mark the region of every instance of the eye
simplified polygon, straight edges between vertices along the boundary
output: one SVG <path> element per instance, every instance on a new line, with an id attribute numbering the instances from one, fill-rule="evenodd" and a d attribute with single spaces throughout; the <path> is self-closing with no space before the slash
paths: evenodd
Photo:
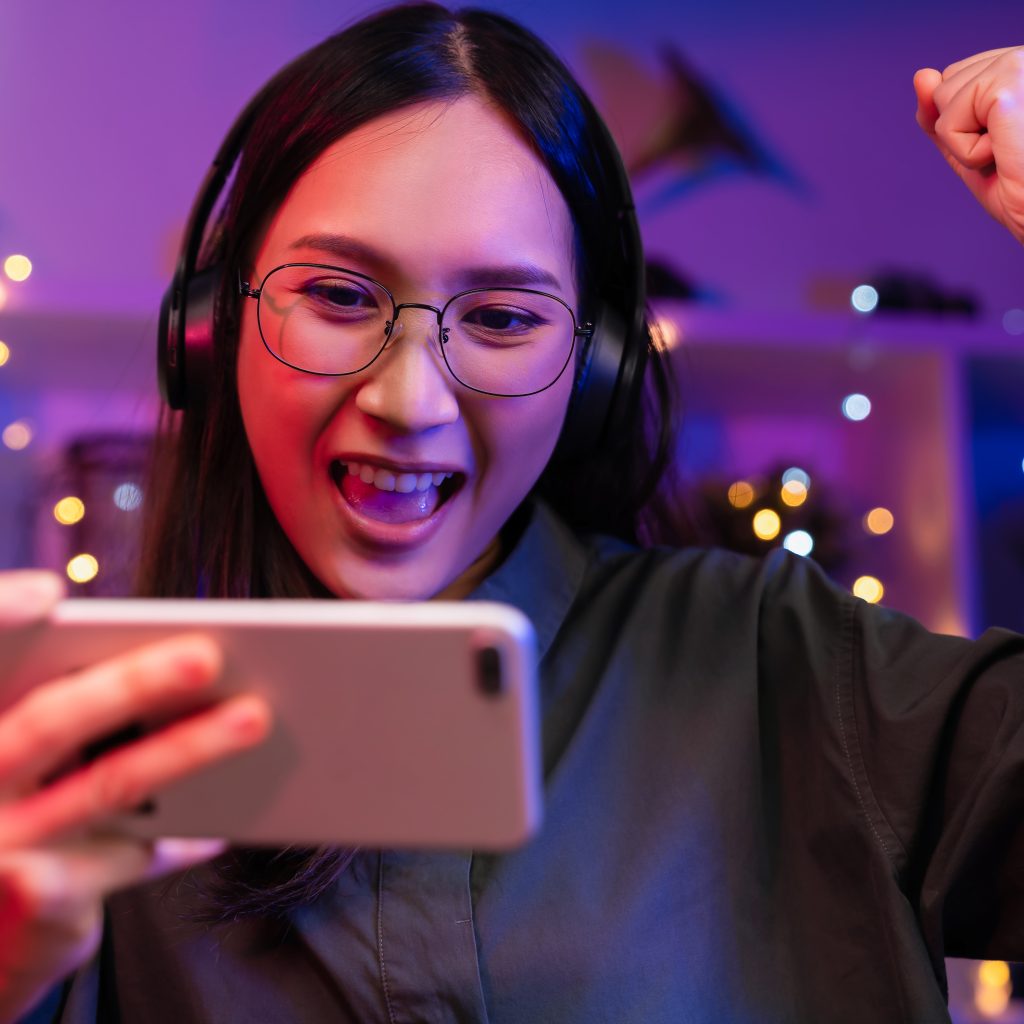
<path id="1" fill-rule="evenodd" d="M 473 327 L 488 333 L 512 335 L 526 333 L 536 330 L 543 325 L 544 320 L 531 311 L 507 306 L 480 306 L 463 314 L 462 321 L 466 326 Z"/>
<path id="2" fill-rule="evenodd" d="M 302 290 L 305 297 L 312 302 L 329 310 L 336 311 L 375 310 L 379 307 L 375 296 L 365 288 L 350 280 L 321 280 L 308 283 Z"/>

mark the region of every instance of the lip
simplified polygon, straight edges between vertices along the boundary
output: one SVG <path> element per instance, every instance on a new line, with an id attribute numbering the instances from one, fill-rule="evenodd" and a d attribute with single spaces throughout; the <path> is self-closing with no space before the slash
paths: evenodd
<path id="1" fill-rule="evenodd" d="M 369 464 L 398 473 L 446 473 L 467 475 L 467 471 L 457 463 L 447 463 L 416 461 L 400 462 L 383 456 L 347 452 L 333 455 L 329 462 Z"/>
<path id="2" fill-rule="evenodd" d="M 428 518 L 408 523 L 385 523 L 365 516 L 352 506 L 343 494 L 340 486 L 331 479 L 335 502 L 348 532 L 352 538 L 370 548 L 380 551 L 399 552 L 417 547 L 429 541 L 440 529 L 448 515 L 449 509 L 458 501 L 464 485 L 465 479 L 454 494 L 440 504 Z M 419 465 L 423 467 L 420 472 L 449 472 L 443 468 L 432 468 L 431 464 L 415 463 L 398 464 L 390 460 L 337 456 L 331 462 L 372 462 L 385 468 L 413 472 L 412 466 Z M 461 473 L 457 468 L 450 472 Z"/>

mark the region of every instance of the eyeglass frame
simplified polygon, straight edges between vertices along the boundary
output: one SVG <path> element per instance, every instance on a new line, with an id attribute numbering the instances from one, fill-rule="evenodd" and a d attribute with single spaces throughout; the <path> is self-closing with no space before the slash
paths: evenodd
<path id="1" fill-rule="evenodd" d="M 428 310 L 435 313 L 439 331 L 439 346 L 446 368 L 453 379 L 463 387 L 478 393 L 494 397 L 528 397 L 543 392 L 556 384 L 573 358 L 577 338 L 592 339 L 594 328 L 591 322 L 577 323 L 575 312 L 562 298 L 549 292 L 513 286 L 487 286 L 463 290 L 450 297 L 442 307 L 416 302 L 397 303 L 390 289 L 373 277 L 359 272 L 329 264 L 294 262 L 278 265 L 265 274 L 259 288 L 252 288 L 249 281 L 243 280 L 241 270 L 238 270 L 238 290 L 241 297 L 255 299 L 257 303 L 257 326 L 265 348 L 271 356 L 283 364 L 300 372 L 318 376 L 335 377 L 349 376 L 364 371 L 377 360 L 388 346 L 400 313 L 405 308 Z M 276 272 L 295 267 L 334 271 L 367 281 L 381 289 L 392 303 L 392 316 L 385 324 L 383 341 L 379 350 L 370 360 L 355 370 L 336 372 L 309 370 L 289 362 L 273 350 L 265 338 L 259 316 L 259 303 L 267 280 Z M 554 300 L 566 309 L 573 323 L 572 342 L 565 362 L 556 377 L 548 384 L 531 392 L 508 394 L 487 391 L 468 384 L 458 377 L 448 361 L 445 347 L 448 343 L 447 335 L 451 328 L 442 328 L 444 314 L 453 303 L 468 295 L 494 291 L 515 292 L 539 295 Z"/>

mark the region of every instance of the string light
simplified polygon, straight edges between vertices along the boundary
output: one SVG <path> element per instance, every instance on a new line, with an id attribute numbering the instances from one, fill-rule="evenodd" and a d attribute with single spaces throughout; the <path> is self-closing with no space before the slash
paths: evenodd
<path id="1" fill-rule="evenodd" d="M 143 492 L 134 482 L 124 482 L 116 487 L 112 496 L 114 504 L 123 511 L 130 512 L 139 508 L 143 499 Z"/>
<path id="2" fill-rule="evenodd" d="M 73 557 L 67 564 L 66 571 L 67 575 L 71 581 L 80 584 L 88 582 L 95 578 L 99 570 L 98 562 L 92 554 L 83 553 Z"/>
<path id="3" fill-rule="evenodd" d="M 863 284 L 854 288 L 851 294 L 851 306 L 858 312 L 866 314 L 873 312 L 877 308 L 879 301 L 879 293 L 874 287 L 868 284 Z"/>
<path id="4" fill-rule="evenodd" d="M 1011 977 L 1008 964 L 1002 961 L 984 961 L 978 967 L 976 976 L 974 996 L 975 1007 L 984 1018 L 999 1018 L 1007 1008 L 1012 990 Z"/>
<path id="5" fill-rule="evenodd" d="M 878 603 L 884 595 L 884 587 L 878 579 L 869 575 L 865 575 L 858 578 L 853 584 L 852 591 L 854 595 L 871 604 Z"/>
<path id="6" fill-rule="evenodd" d="M 1009 310 L 1003 315 L 1002 322 L 1005 331 L 1009 334 L 1015 336 L 1024 334 L 1024 309 L 1015 308 Z"/>
<path id="7" fill-rule="evenodd" d="M 53 515 L 57 522 L 63 525 L 72 525 L 81 521 L 85 513 L 85 506 L 80 498 L 73 496 L 68 496 L 59 500 L 54 506 Z"/>
<path id="8" fill-rule="evenodd" d="M 32 271 L 32 263 L 26 256 L 19 254 L 14 254 L 7 257 L 4 262 L 4 271 L 7 277 L 12 281 L 20 283 L 28 279 Z"/>
<path id="9" fill-rule="evenodd" d="M 866 532 L 875 535 L 884 535 L 892 529 L 894 524 L 894 518 L 891 511 L 883 507 L 877 507 L 870 510 L 863 518 L 863 525 Z"/>
<path id="10" fill-rule="evenodd" d="M 0 437 L 7 448 L 17 451 L 25 448 L 32 441 L 33 433 L 28 424 L 23 421 L 15 421 L 8 425 L 3 431 Z"/>
<path id="11" fill-rule="evenodd" d="M 793 482 L 799 483 L 808 490 L 811 484 L 811 479 L 808 473 L 802 469 L 794 466 L 787 469 L 782 475 L 782 483 L 787 484 Z"/>
<path id="12" fill-rule="evenodd" d="M 10 357 L 10 347 L 0 340 L 0 366 L 6 365 Z"/>
<path id="13" fill-rule="evenodd" d="M 796 530 L 787 534 L 783 541 L 783 547 L 787 550 L 797 555 L 806 556 L 810 554 L 814 546 L 814 542 L 813 538 L 807 531 L 801 530 Z"/>
<path id="14" fill-rule="evenodd" d="M 760 509 L 753 518 L 753 529 L 756 536 L 761 540 L 768 541 L 775 539 L 781 530 L 781 519 L 775 511 L 770 509 Z"/>
<path id="15" fill-rule="evenodd" d="M 741 509 L 750 506 L 756 498 L 756 492 L 752 485 L 747 481 L 741 480 L 731 484 L 728 490 L 728 498 L 729 502 L 733 507 Z"/>
<path id="16" fill-rule="evenodd" d="M 781 499 L 784 504 L 791 507 L 798 507 L 806 501 L 808 496 L 808 491 L 806 486 L 797 480 L 794 479 L 784 484 L 781 490 Z"/>
<path id="17" fill-rule="evenodd" d="M 871 403 L 868 397 L 859 393 L 854 393 L 845 397 L 842 402 L 842 413 L 848 420 L 855 421 L 863 421 L 870 415 L 871 409 Z"/>

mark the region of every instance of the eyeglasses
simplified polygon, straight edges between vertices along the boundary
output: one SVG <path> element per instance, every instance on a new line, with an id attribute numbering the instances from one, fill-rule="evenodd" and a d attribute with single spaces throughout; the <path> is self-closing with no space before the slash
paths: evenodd
<path id="1" fill-rule="evenodd" d="M 325 264 L 282 264 L 269 272 L 258 289 L 239 279 L 240 295 L 257 300 L 257 319 L 263 343 L 271 355 L 292 368 L 312 374 L 338 376 L 354 374 L 368 367 L 386 348 L 395 331 L 402 309 L 426 309 L 436 314 L 440 351 L 452 376 L 466 387 L 485 394 L 507 397 L 524 397 L 544 390 L 555 384 L 571 360 L 576 338 L 592 336 L 592 324 L 578 325 L 572 309 L 556 295 L 524 288 L 475 288 L 455 294 L 441 308 L 419 303 L 398 303 L 382 283 L 357 272 Z"/>

